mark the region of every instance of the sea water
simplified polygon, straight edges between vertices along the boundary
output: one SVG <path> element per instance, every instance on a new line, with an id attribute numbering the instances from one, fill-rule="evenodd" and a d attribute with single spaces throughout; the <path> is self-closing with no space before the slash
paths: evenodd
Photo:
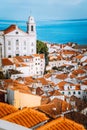
<path id="1" fill-rule="evenodd" d="M 36 21 L 37 39 L 39 40 L 51 43 L 62 43 L 73 42 L 77 43 L 81 45 L 86 45 L 87 43 L 87 19 L 81 19 L 79 20 L 50 20 Z M 3 30 L 10 26 L 11 24 L 15 24 L 19 26 L 18 27 L 24 31 L 28 30 L 27 29 L 26 21 L 22 21 L 10 20 L 0 20 L 0 30 Z"/>

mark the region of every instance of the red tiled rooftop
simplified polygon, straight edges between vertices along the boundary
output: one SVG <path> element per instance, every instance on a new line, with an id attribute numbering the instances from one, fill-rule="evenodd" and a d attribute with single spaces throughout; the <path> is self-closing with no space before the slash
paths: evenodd
<path id="1" fill-rule="evenodd" d="M 10 33 L 11 32 L 15 30 L 16 30 L 16 25 L 12 25 L 10 26 L 6 29 L 4 30 L 4 34 Z"/>
<path id="2" fill-rule="evenodd" d="M 85 130 L 85 128 L 81 125 L 73 121 L 66 118 L 61 118 L 63 117 L 56 119 L 44 125 L 39 128 L 36 129 L 38 130 Z"/>
<path id="3" fill-rule="evenodd" d="M 13 65 L 13 63 L 8 59 L 10 58 L 3 58 L 2 61 L 2 65 L 4 66 Z"/>
<path id="4" fill-rule="evenodd" d="M 5 104 L 7 103 L 1 103 L 0 101 L 0 118 L 2 118 L 8 115 L 17 111 L 18 111 L 16 108 L 11 105 Z"/>
<path id="5" fill-rule="evenodd" d="M 75 75 L 82 74 L 86 73 L 86 71 L 82 69 L 79 69 L 75 70 L 71 73 Z"/>
<path id="6" fill-rule="evenodd" d="M 61 79 L 66 79 L 68 76 L 68 74 L 58 74 L 57 73 L 56 78 Z"/>
<path id="7" fill-rule="evenodd" d="M 69 111 L 71 109 L 71 105 L 65 101 L 55 98 L 56 99 L 54 99 L 47 104 L 42 105 L 38 107 L 38 109 L 48 115 L 53 118 L 55 118 L 59 115 L 57 114 L 61 114 L 61 112 L 63 112 L 67 111 L 67 107 Z"/>
<path id="8" fill-rule="evenodd" d="M 7 116 L 1 119 L 6 120 L 7 120 L 7 121 L 15 123 L 26 127 L 30 128 L 40 123 L 49 119 L 46 115 L 40 112 L 39 112 L 36 110 L 28 108 L 26 108 L 10 115 Z"/>

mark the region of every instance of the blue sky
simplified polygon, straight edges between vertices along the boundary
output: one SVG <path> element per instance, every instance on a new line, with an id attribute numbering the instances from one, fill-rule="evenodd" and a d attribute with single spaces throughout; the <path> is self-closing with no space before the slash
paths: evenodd
<path id="1" fill-rule="evenodd" d="M 19 20 L 27 20 L 27 19 L 30 14 L 34 16 L 36 20 L 41 20 L 45 19 L 46 20 L 51 19 L 55 20 L 53 19 L 74 19 L 87 18 L 87 0 L 1 0 L 0 5 L 0 19 L 4 19 Z"/>

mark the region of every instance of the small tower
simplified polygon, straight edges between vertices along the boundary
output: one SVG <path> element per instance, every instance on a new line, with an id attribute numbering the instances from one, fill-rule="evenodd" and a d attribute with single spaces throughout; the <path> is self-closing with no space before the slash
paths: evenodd
<path id="1" fill-rule="evenodd" d="M 29 16 L 27 24 L 27 33 L 31 35 L 35 35 L 36 37 L 36 25 L 34 19 L 34 17 L 30 16 Z"/>

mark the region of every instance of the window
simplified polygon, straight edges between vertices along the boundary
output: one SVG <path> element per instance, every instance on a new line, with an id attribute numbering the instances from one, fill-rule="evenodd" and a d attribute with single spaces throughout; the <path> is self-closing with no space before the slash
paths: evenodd
<path id="1" fill-rule="evenodd" d="M 26 41 L 24 41 L 24 46 L 26 46 Z"/>
<path id="2" fill-rule="evenodd" d="M 32 46 L 34 45 L 32 41 L 31 47 Z"/>
<path id="3" fill-rule="evenodd" d="M 11 50 L 11 47 L 8 47 L 8 50 Z"/>
<path id="4" fill-rule="evenodd" d="M 16 43 L 16 45 L 19 45 L 19 40 L 17 38 Z"/>
<path id="5" fill-rule="evenodd" d="M 72 92 L 68 92 L 68 95 L 72 94 L 70 93 Z"/>
<path id="6" fill-rule="evenodd" d="M 75 94 L 75 91 L 72 93 Z"/>
<path id="7" fill-rule="evenodd" d="M 78 94 L 80 95 L 81 93 L 79 90 Z"/>
<path id="8" fill-rule="evenodd" d="M 64 92 L 61 93 L 64 94 Z"/>
<path id="9" fill-rule="evenodd" d="M 8 45 L 11 45 L 11 41 L 8 41 Z"/>
<path id="10" fill-rule="evenodd" d="M 16 54 L 16 56 L 19 56 L 19 54 Z"/>
<path id="11" fill-rule="evenodd" d="M 8 58 L 11 58 L 11 55 L 8 55 Z"/>
<path id="12" fill-rule="evenodd" d="M 32 48 L 32 52 L 33 54 L 33 50 Z"/>
<path id="13" fill-rule="evenodd" d="M 16 47 L 16 50 L 19 50 L 19 47 Z"/>
<path id="14" fill-rule="evenodd" d="M 31 25 L 31 31 L 34 31 L 33 25 Z"/>
<path id="15" fill-rule="evenodd" d="M 15 33 L 18 34 L 18 32 Z"/>

